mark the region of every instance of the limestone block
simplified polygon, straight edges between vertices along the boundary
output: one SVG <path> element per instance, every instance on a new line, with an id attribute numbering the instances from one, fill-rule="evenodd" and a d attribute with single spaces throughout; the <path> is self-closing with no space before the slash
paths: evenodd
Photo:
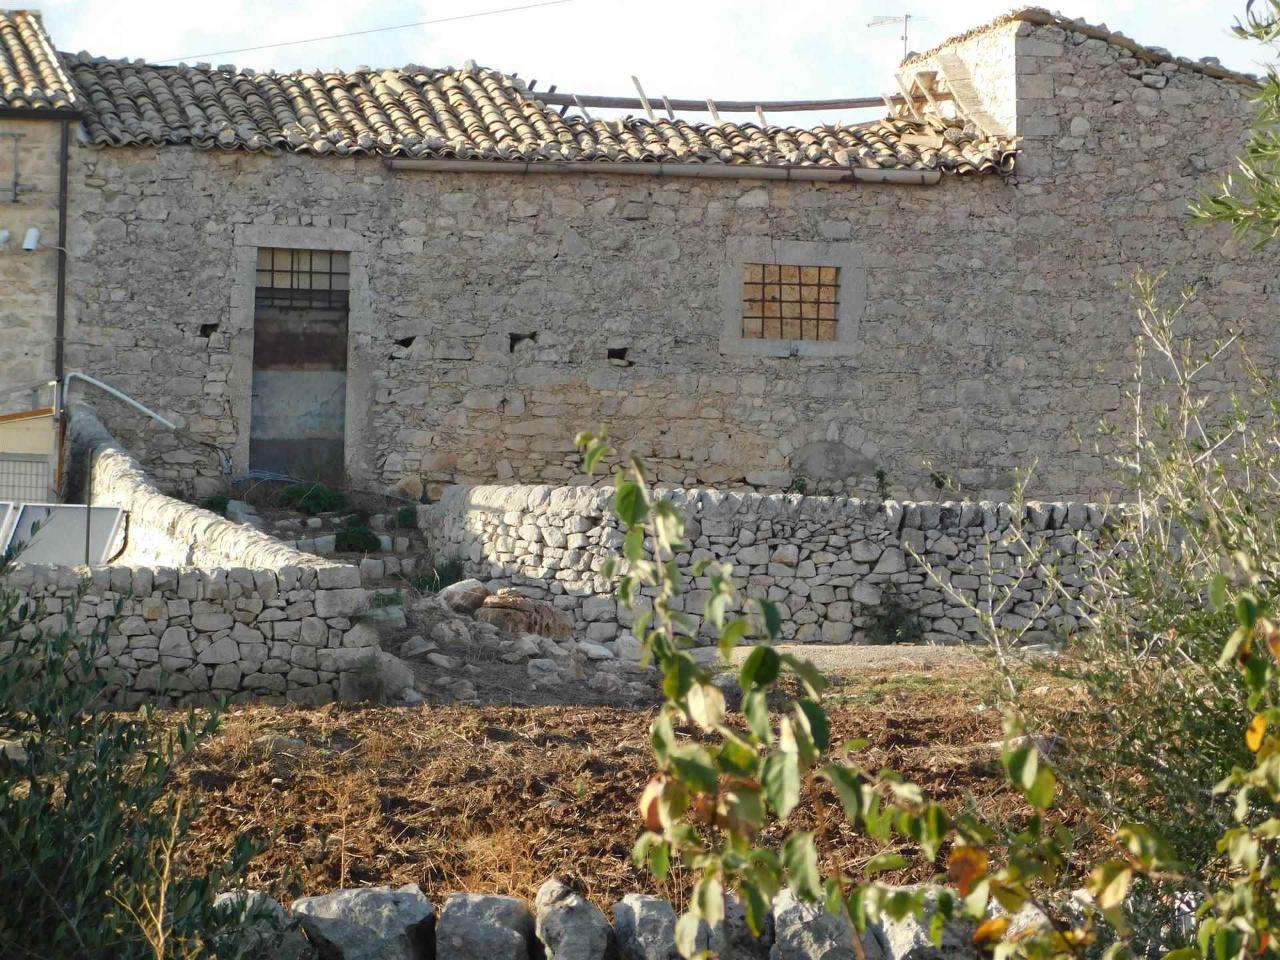
<path id="1" fill-rule="evenodd" d="M 365 611 L 368 607 L 368 598 L 365 590 L 357 588 L 347 589 L 320 589 L 316 591 L 314 600 L 316 616 L 326 619 L 336 617 L 352 617 Z"/>
<path id="2" fill-rule="evenodd" d="M 628 894 L 614 906 L 614 925 L 619 953 L 622 960 L 673 960 L 679 956 L 675 946 L 675 933 L 676 917 L 675 910 L 669 902 L 658 897 L 640 894 Z M 698 948 L 703 950 L 708 946 L 709 935 L 699 939 Z"/>
<path id="3" fill-rule="evenodd" d="M 191 619 L 192 625 L 198 632 L 209 633 L 232 628 L 234 622 L 232 615 L 225 613 L 206 613 L 193 615 Z"/>
<path id="4" fill-rule="evenodd" d="M 476 613 L 476 620 L 493 624 L 503 630 L 516 635 L 530 633 L 553 638 L 566 638 L 571 635 L 572 621 L 568 616 L 546 602 L 525 597 L 505 589 L 486 598 L 482 606 Z"/>
<path id="5" fill-rule="evenodd" d="M 326 590 L 333 589 L 344 589 L 357 588 L 361 587 L 360 572 L 356 567 L 347 565 L 327 566 L 319 567 L 316 572 L 319 587 Z"/>
<path id="6" fill-rule="evenodd" d="M 527 904 L 518 898 L 490 895 L 457 893 L 448 895 L 442 908 L 436 934 L 436 960 L 528 960 L 535 932 L 534 921 Z"/>
<path id="7" fill-rule="evenodd" d="M 214 665 L 228 664 L 236 662 L 240 658 L 239 645 L 229 636 L 223 636 L 213 642 L 198 654 L 197 658 L 200 663 Z"/>
<path id="8" fill-rule="evenodd" d="M 194 659 L 195 655 L 190 642 L 186 628 L 175 626 L 165 630 L 160 640 L 158 653 L 162 656 L 184 659 L 188 661 Z"/>
<path id="9" fill-rule="evenodd" d="M 349 630 L 344 633 L 342 639 L 342 647 L 377 647 L 379 643 L 379 635 L 376 629 L 365 623 L 357 623 Z"/>
<path id="10" fill-rule="evenodd" d="M 330 894 L 296 900 L 291 907 L 311 941 L 317 945 L 324 956 L 340 957 L 344 960 L 417 960 L 428 951 L 435 917 L 434 908 L 415 883 L 401 888 L 380 887 L 340 890 Z"/>
<path id="11" fill-rule="evenodd" d="M 859 937 L 862 951 L 856 951 L 852 940 L 857 935 L 846 914 L 830 914 L 822 903 L 813 904 L 799 901 L 789 889 L 784 889 L 775 898 L 773 907 L 774 929 L 774 941 L 769 955 L 771 960 L 808 960 L 816 957 L 831 960 L 897 960 L 888 955 L 870 929 Z"/>
<path id="12" fill-rule="evenodd" d="M 551 878 L 538 889 L 534 904 L 536 912 L 535 931 L 545 950 L 547 960 L 602 960 L 606 955 L 613 935 L 609 924 L 601 911 L 579 894 L 557 880 Z"/>
<path id="13" fill-rule="evenodd" d="M 222 663 L 215 667 L 210 684 L 214 690 L 223 690 L 234 691 L 239 689 L 242 675 L 240 667 L 235 663 Z"/>

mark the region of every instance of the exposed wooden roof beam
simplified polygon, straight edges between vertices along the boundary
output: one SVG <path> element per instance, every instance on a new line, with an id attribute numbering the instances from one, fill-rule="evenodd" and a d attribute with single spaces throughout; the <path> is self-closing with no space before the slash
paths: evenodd
<path id="1" fill-rule="evenodd" d="M 761 109 L 769 113 L 877 108 L 884 104 L 883 97 L 868 97 L 818 100 L 762 101 L 756 100 L 734 101 L 679 99 L 663 97 L 664 103 L 670 110 L 704 113 L 711 113 L 709 103 L 714 102 L 716 110 L 722 113 L 739 113 L 754 114 Z M 612 109 L 645 110 L 645 103 L 638 98 L 557 93 L 547 92 L 529 94 L 549 106 L 580 106 Z M 905 102 L 901 95 L 892 95 L 894 102 Z M 918 97 L 919 102 L 926 102 L 924 97 Z"/>

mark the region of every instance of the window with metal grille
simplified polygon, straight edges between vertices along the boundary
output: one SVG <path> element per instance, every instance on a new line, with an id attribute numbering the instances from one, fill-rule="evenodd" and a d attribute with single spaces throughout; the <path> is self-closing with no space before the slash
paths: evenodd
<path id="1" fill-rule="evenodd" d="M 34 454 L 14 454 L 0 453 L 0 500 L 27 502 L 44 502 L 51 498 L 53 458 Z"/>
<path id="2" fill-rule="evenodd" d="M 348 305 L 350 271 L 350 254 L 342 251 L 277 248 L 258 248 L 256 306 L 344 308 Z"/>
<path id="3" fill-rule="evenodd" d="M 745 263 L 743 275 L 743 334 L 744 338 L 825 341 L 836 341 L 839 294 L 839 267 L 767 263 Z"/>

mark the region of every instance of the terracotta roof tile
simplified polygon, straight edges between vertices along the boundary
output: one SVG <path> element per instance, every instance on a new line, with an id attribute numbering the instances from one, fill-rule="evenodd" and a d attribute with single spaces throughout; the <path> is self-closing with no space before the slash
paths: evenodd
<path id="1" fill-rule="evenodd" d="M 725 122 L 708 124 L 662 119 L 602 119 L 573 114 L 565 116 L 542 103 L 518 78 L 482 68 L 331 71 L 277 74 L 203 65 L 155 66 L 142 63 L 63 55 L 80 95 L 88 141 L 105 146 L 186 144 L 196 147 L 325 154 L 522 161 L 673 162 L 760 166 L 803 165 L 928 170 L 961 173 L 1009 171 L 1016 156 L 1012 139 L 981 136 L 961 121 L 929 118 L 921 122 L 895 117 L 849 126 L 832 125 L 809 129 Z"/>
<path id="2" fill-rule="evenodd" d="M 73 109 L 77 106 L 72 85 L 37 13 L 33 11 L 0 11 L 0 108 L 15 109 Z"/>

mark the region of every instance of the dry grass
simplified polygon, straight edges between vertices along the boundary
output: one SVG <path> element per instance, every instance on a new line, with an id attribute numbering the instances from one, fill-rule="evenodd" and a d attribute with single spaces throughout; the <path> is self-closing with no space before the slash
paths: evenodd
<path id="1" fill-rule="evenodd" d="M 594 707 L 481 707 L 353 708 L 334 706 L 318 709 L 250 707 L 231 710 L 221 733 L 183 764 L 178 777 L 181 792 L 198 797 L 204 808 L 189 855 L 200 861 L 222 857 L 235 835 L 251 834 L 265 845 L 247 880 L 284 901 L 345 886 L 416 882 L 433 898 L 455 890 L 507 893 L 530 897 L 550 875 L 570 879 L 598 904 L 606 907 L 626 892 L 646 889 L 682 900 L 683 878 L 674 876 L 663 891 L 629 860 L 638 826 L 634 803 L 653 770 L 646 737 L 652 711 Z M 1000 737 L 999 714 L 981 703 L 986 680 L 981 674 L 933 675 L 926 682 L 885 674 L 861 678 L 838 689 L 830 707 L 834 743 L 862 735 L 873 741 L 861 759 L 869 769 L 897 768 L 953 810 L 969 803 L 994 818 L 1018 817 L 1022 803 L 1003 786 L 994 752 L 983 745 Z M 880 850 L 840 824 L 831 830 L 829 863 L 850 871 Z M 891 880 L 925 879 L 932 869 L 923 865 Z M 808 801 L 793 817 L 793 825 L 811 825 Z"/>

